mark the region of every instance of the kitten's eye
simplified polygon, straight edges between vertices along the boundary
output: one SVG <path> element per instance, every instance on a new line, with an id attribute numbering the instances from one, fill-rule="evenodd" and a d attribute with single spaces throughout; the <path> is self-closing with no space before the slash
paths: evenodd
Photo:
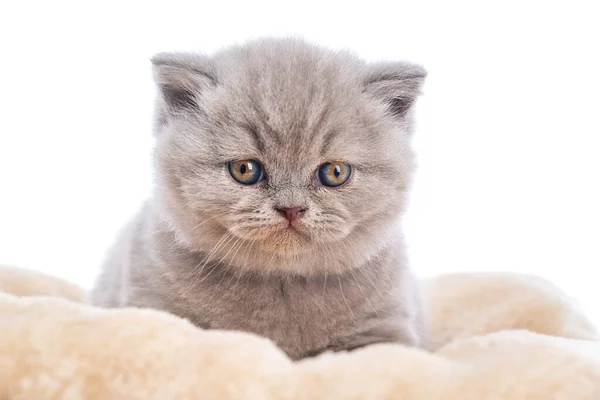
<path id="1" fill-rule="evenodd" d="M 235 181 L 242 184 L 247 185 L 253 185 L 259 182 L 263 177 L 263 169 L 261 165 L 258 161 L 252 160 L 242 160 L 240 161 L 234 161 L 230 162 L 228 166 L 229 172 Z"/>
<path id="2" fill-rule="evenodd" d="M 332 187 L 338 187 L 342 185 L 348 181 L 351 175 L 352 170 L 350 165 L 340 162 L 328 162 L 320 166 L 317 172 L 319 182 L 325 186 Z"/>

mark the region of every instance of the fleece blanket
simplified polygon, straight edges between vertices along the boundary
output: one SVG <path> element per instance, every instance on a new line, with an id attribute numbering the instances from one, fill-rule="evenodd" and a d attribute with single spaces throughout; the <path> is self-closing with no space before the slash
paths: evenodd
<path id="1" fill-rule="evenodd" d="M 600 400 L 600 345 L 596 330 L 580 311 L 575 301 L 551 284 L 537 277 L 499 273 L 446 275 L 422 281 L 431 333 L 431 347 L 424 350 L 389 344 L 374 345 L 351 352 L 330 353 L 293 363 L 267 339 L 243 332 L 201 330 L 181 318 L 159 311 L 143 309 L 106 310 L 86 305 L 84 290 L 59 279 L 31 271 L 5 267 L 0 271 L 0 399 L 20 400 L 85 399 L 162 399 L 422 399 L 467 400 L 532 399 Z"/>

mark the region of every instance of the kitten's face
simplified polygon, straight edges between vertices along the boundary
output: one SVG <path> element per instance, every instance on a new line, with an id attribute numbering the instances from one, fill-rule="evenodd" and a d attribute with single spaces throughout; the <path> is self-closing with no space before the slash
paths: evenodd
<path id="1" fill-rule="evenodd" d="M 386 238 L 381 236 L 391 228 L 401 212 L 412 166 L 409 144 L 410 108 L 423 74 L 421 69 L 403 64 L 409 75 L 391 75 L 386 66 L 374 70 L 351 56 L 334 54 L 297 42 L 273 41 L 233 49 L 209 59 L 189 55 L 165 56 L 156 59 L 157 79 L 163 95 L 159 110 L 157 169 L 160 201 L 172 225 L 186 245 L 242 268 L 262 268 L 266 270 L 287 270 L 299 273 L 340 268 L 368 257 Z M 396 94 L 391 97 L 386 90 L 391 88 Z M 398 87 L 404 87 L 404 93 L 398 92 Z"/>

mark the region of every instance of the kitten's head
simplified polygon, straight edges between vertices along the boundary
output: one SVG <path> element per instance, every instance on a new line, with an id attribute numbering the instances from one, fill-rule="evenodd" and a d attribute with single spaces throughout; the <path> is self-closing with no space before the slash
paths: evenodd
<path id="1" fill-rule="evenodd" d="M 215 260 L 221 259 L 238 267 L 299 273 L 334 270 L 363 261 L 384 244 L 403 209 L 413 166 L 412 155 L 409 144 L 413 106 L 426 74 L 420 66 L 399 62 L 369 64 L 346 52 L 332 52 L 301 41 L 289 40 L 262 40 L 227 49 L 210 57 L 187 53 L 159 54 L 153 58 L 155 79 L 159 90 L 157 105 L 156 136 L 157 200 L 163 215 L 185 245 L 195 250 L 209 252 Z"/>

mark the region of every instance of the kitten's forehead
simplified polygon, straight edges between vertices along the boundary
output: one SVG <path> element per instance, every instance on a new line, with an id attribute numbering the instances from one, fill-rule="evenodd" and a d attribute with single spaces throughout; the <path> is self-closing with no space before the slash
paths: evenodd
<path id="1" fill-rule="evenodd" d="M 335 53 L 300 43 L 267 42 L 259 46 L 238 48 L 214 57 L 223 87 L 222 94 L 228 98 L 227 104 L 231 115 L 240 123 L 244 123 L 261 150 L 277 150 L 271 155 L 275 159 L 279 158 L 304 160 L 308 157 L 318 157 L 333 156 L 330 151 L 345 153 L 344 147 L 349 147 L 361 137 L 355 137 L 357 132 L 372 131 L 371 126 L 377 123 L 377 119 L 367 112 L 368 101 L 361 92 L 360 75 L 364 66 L 362 61 L 346 53 Z"/>

